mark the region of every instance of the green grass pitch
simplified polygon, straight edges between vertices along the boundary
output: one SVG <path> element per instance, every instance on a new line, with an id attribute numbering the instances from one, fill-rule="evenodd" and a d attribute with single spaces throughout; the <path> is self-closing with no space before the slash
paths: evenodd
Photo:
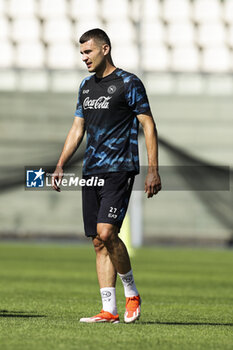
<path id="1" fill-rule="evenodd" d="M 140 321 L 134 324 L 79 324 L 78 319 L 84 316 L 91 316 L 100 311 L 101 307 L 100 297 L 95 268 L 95 255 L 91 246 L 42 244 L 31 245 L 2 243 L 0 247 L 0 349 L 24 349 L 67 349 L 115 349 L 144 350 L 149 349 L 206 350 L 233 349 L 233 252 L 229 250 L 219 250 L 175 248 L 145 248 L 137 250 L 132 260 L 135 279 L 143 300 L 142 307 L 142 315 Z M 117 286 L 118 310 L 122 321 L 125 301 L 121 284 L 119 280 Z"/>

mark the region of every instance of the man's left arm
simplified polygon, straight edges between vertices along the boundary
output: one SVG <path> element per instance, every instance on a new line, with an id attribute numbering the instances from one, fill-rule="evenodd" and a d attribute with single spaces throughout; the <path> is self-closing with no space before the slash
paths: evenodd
<path id="1" fill-rule="evenodd" d="M 158 170 L 158 144 L 157 131 L 153 117 L 151 113 L 146 114 L 141 114 L 137 115 L 137 117 L 141 125 L 142 125 L 145 137 L 147 151 L 148 159 L 148 172 L 145 181 L 145 193 L 147 193 L 147 198 L 151 198 L 161 190 L 161 181 Z"/>

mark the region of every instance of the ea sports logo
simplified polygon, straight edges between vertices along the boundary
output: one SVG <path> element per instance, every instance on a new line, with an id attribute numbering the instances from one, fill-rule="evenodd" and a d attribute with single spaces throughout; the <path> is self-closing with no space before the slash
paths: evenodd
<path id="1" fill-rule="evenodd" d="M 109 94 L 113 94 L 116 90 L 116 86 L 114 85 L 112 85 L 108 87 L 107 91 Z"/>

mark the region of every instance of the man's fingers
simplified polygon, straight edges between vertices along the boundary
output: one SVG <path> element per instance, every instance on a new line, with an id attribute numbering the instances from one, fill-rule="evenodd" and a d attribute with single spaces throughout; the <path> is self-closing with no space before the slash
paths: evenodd
<path id="1" fill-rule="evenodd" d="M 152 195 L 156 195 L 161 189 L 161 184 L 156 184 L 158 185 L 145 185 L 145 191 L 147 194 L 147 198 L 150 198 L 154 196 Z"/>
<path id="2" fill-rule="evenodd" d="M 145 192 L 147 193 L 147 197 L 150 198 L 157 194 L 161 189 L 161 182 L 159 174 L 157 172 L 156 174 L 148 173 L 146 178 L 145 185 Z"/>
<path id="3" fill-rule="evenodd" d="M 59 186 L 58 186 L 54 184 L 52 187 L 53 187 L 53 189 L 59 192 L 61 191 Z"/>
<path id="4" fill-rule="evenodd" d="M 156 195 L 161 189 L 161 185 L 156 185 L 155 187 L 154 185 L 153 194 Z"/>
<path id="5" fill-rule="evenodd" d="M 53 187 L 53 189 L 59 192 L 61 191 L 59 186 L 58 186 L 54 184 L 52 187 Z"/>
<path id="6" fill-rule="evenodd" d="M 55 176 L 52 176 L 52 185 L 53 189 L 59 192 L 61 191 L 60 186 L 59 188 L 60 181 L 61 183 L 62 176 L 57 175 L 53 175 Z"/>
<path id="7" fill-rule="evenodd" d="M 161 189 L 161 187 L 162 189 L 161 184 L 158 184 L 154 186 L 154 194 L 158 193 Z"/>
<path id="8" fill-rule="evenodd" d="M 147 198 L 151 198 L 153 195 L 153 190 L 151 185 L 148 185 L 147 188 Z"/>

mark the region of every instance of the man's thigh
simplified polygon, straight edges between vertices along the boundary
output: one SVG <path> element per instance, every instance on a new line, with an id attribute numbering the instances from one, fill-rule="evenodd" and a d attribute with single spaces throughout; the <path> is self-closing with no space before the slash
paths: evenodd
<path id="1" fill-rule="evenodd" d="M 100 206 L 97 219 L 97 223 L 107 223 L 118 227 L 118 232 L 119 232 L 127 210 L 130 197 L 134 181 L 134 176 L 129 173 L 110 173 L 106 180 L 105 185 L 101 191 L 100 195 L 101 197 Z"/>
<path id="2" fill-rule="evenodd" d="M 97 233 L 97 228 L 96 226 L 98 214 L 100 206 L 100 202 L 97 189 L 93 187 L 89 188 L 83 187 L 82 190 L 82 203 L 83 219 L 85 235 L 88 237 L 96 237 Z"/>
<path id="3" fill-rule="evenodd" d="M 95 237 L 97 234 L 97 224 L 110 224 L 118 228 L 118 232 L 119 232 L 126 213 L 134 181 L 134 175 L 125 172 L 121 173 L 108 173 L 103 175 L 99 175 L 100 178 L 103 177 L 105 182 L 103 187 L 94 186 L 89 188 L 84 187 L 82 191 L 83 211 L 83 215 L 85 235 L 89 237 Z"/>

